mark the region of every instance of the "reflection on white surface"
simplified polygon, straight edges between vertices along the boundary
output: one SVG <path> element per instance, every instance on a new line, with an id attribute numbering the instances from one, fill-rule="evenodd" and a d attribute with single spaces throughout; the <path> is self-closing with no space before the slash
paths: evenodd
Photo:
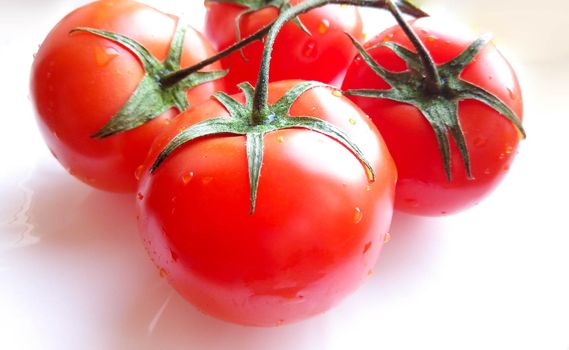
<path id="1" fill-rule="evenodd" d="M 187 348 L 187 344 L 199 344 L 205 348 L 224 349 L 229 347 L 237 349 L 290 349 L 301 340 L 306 348 L 315 348 L 323 340 L 313 334 L 314 329 L 326 329 L 334 319 L 341 320 L 341 314 L 329 314 L 295 325 L 272 329 L 247 328 L 228 324 L 200 314 L 177 295 L 165 282 L 147 258 L 137 234 L 133 200 L 130 195 L 113 195 L 90 189 L 68 176 L 55 162 L 50 159 L 40 162 L 25 186 L 34 193 L 32 203 L 23 219 L 33 228 L 31 234 L 37 238 L 37 244 L 24 247 L 15 245 L 2 255 L 2 280 L 17 287 L 3 290 L 0 306 L 12 317 L 16 316 L 29 325 L 16 329 L 20 333 L 6 333 L 10 337 L 0 340 L 0 344 L 29 345 L 29 333 L 33 333 L 39 349 L 122 349 L 130 345 L 146 349 L 157 349 L 166 341 L 170 348 Z M 436 260 L 438 240 L 421 238 L 423 230 L 436 231 L 438 220 L 429 220 L 398 216 L 393 224 L 391 248 L 384 253 L 383 264 L 378 267 L 376 274 L 396 281 L 407 275 L 401 282 L 385 290 L 386 297 L 398 295 L 396 286 L 412 290 L 427 282 L 425 273 Z M 374 276 L 367 287 L 380 290 L 386 287 Z M 0 318 L 1 329 L 8 325 L 15 326 L 4 314 Z"/>
<path id="2" fill-rule="evenodd" d="M 0 226 L 3 234 L 0 239 L 0 252 L 4 249 L 11 249 L 25 246 L 37 243 L 39 239 L 38 237 L 33 235 L 32 232 L 34 227 L 30 222 L 28 215 L 32 202 L 33 191 L 26 186 L 26 183 L 29 179 L 29 173 L 20 180 L 16 182 L 16 188 L 21 197 L 19 205 L 15 206 L 11 205 L 15 209 L 15 213 L 6 215 L 5 222 L 0 222 Z"/>
<path id="3" fill-rule="evenodd" d="M 133 200 L 130 195 L 114 195 L 93 190 L 69 177 L 50 155 L 37 132 L 28 96 L 28 77 L 33 53 L 55 20 L 83 1 L 62 0 L 58 1 L 20 1 L 0 4 L 0 67 L 6 67 L 0 88 L 3 110 L 0 121 L 0 257 L 0 349 L 380 349 L 566 349 L 569 345 L 569 226 L 566 221 L 568 192 L 566 160 L 568 119 L 564 102 L 569 94 L 569 72 L 564 57 L 538 58 L 545 63 L 535 64 L 536 55 L 518 57 L 526 104 L 525 123 L 530 138 L 522 143 L 519 156 L 504 183 L 495 194 L 473 210 L 448 218 L 428 219 L 396 214 L 391 232 L 393 241 L 386 245 L 371 281 L 331 312 L 305 322 L 278 328 L 262 329 L 234 326 L 202 315 L 172 291 L 149 260 L 138 237 Z M 518 13 L 509 25 L 516 30 L 537 18 L 545 18 L 552 10 L 523 17 L 532 8 L 529 1 L 461 1 L 450 7 L 451 0 L 432 0 L 431 4 L 446 4 L 449 11 L 482 10 L 489 5 L 504 10 L 516 3 Z M 508 22 L 490 23 L 491 15 L 478 17 L 486 26 L 506 27 Z M 202 1 L 188 0 L 192 15 L 199 15 Z M 527 39 L 511 31 L 513 51 Z M 544 34 L 558 25 L 542 22 Z M 153 2 L 172 7 L 182 2 Z M 566 44 L 556 49 L 558 53 L 568 52 Z M 471 23 L 480 15 L 471 13 Z"/>

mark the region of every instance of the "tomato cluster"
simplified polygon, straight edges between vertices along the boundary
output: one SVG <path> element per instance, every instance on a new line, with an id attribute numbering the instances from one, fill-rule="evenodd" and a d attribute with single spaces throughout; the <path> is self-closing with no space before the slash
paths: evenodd
<path id="1" fill-rule="evenodd" d="M 236 323 L 265 326 L 295 322 L 325 311 L 359 286 L 369 275 L 387 238 L 393 209 L 424 215 L 445 215 L 475 205 L 501 181 L 510 165 L 524 131 L 521 125 L 522 103 L 520 88 L 512 69 L 486 37 L 477 39 L 429 17 L 404 22 L 400 10 L 419 18 L 427 15 L 404 0 L 398 8 L 392 1 L 252 0 L 207 0 L 206 36 L 176 18 L 132 0 L 99 0 L 75 10 L 53 28 L 38 51 L 32 68 L 31 89 L 40 129 L 51 152 L 73 176 L 101 190 L 136 193 L 141 235 L 151 258 L 176 290 L 203 312 Z M 362 24 L 357 7 L 327 5 L 332 2 L 380 7 L 390 10 L 400 23 L 362 44 Z"/>

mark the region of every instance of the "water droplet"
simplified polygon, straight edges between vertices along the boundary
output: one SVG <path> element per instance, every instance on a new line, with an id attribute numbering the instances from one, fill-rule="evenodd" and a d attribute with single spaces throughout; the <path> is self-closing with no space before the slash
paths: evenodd
<path id="1" fill-rule="evenodd" d="M 282 136 L 278 136 L 276 140 L 277 140 L 278 143 L 283 143 L 284 141 L 284 137 Z"/>
<path id="2" fill-rule="evenodd" d="M 354 118 L 350 118 L 349 121 L 350 124 L 355 125 L 356 124 L 356 120 Z"/>
<path id="3" fill-rule="evenodd" d="M 485 176 L 486 175 L 490 175 L 491 174 L 491 170 L 488 168 L 487 167 L 484 171 Z"/>
<path id="4" fill-rule="evenodd" d="M 428 43 L 429 42 L 432 43 L 437 41 L 439 39 L 436 36 L 432 35 L 428 35 L 426 39 Z"/>
<path id="5" fill-rule="evenodd" d="M 185 174 L 182 176 L 182 180 L 185 186 L 186 185 L 193 179 L 194 173 L 190 171 L 189 173 Z"/>
<path id="6" fill-rule="evenodd" d="M 482 147 L 487 144 L 487 139 L 484 137 L 479 136 L 474 139 L 474 146 L 478 147 Z"/>
<path id="7" fill-rule="evenodd" d="M 363 252 L 364 254 L 368 252 L 372 245 L 372 242 L 371 241 L 365 244 Z"/>
<path id="8" fill-rule="evenodd" d="M 366 187 L 366 192 L 370 192 L 371 190 L 371 186 L 369 185 L 367 186 Z"/>
<path id="9" fill-rule="evenodd" d="M 159 273 L 161 278 L 166 278 L 168 275 L 167 271 L 163 268 L 160 268 Z"/>
<path id="10" fill-rule="evenodd" d="M 513 147 L 511 146 L 507 146 L 505 152 L 505 154 L 509 155 L 510 154 L 513 152 Z"/>
<path id="11" fill-rule="evenodd" d="M 140 192 L 138 192 L 137 195 L 138 200 L 142 200 L 144 199 L 144 195 Z"/>
<path id="12" fill-rule="evenodd" d="M 316 41 L 312 39 L 311 39 L 306 42 L 306 43 L 302 51 L 302 53 L 305 57 L 310 58 L 316 58 L 318 55 L 318 49 Z"/>
<path id="13" fill-rule="evenodd" d="M 508 163 L 507 166 L 506 164 L 503 168 L 503 171 L 507 172 L 508 170 L 509 172 L 510 166 Z"/>
<path id="14" fill-rule="evenodd" d="M 343 96 L 342 92 L 339 90 L 333 90 L 332 93 L 332 95 L 336 97 L 340 97 Z"/>
<path id="15" fill-rule="evenodd" d="M 515 93 L 511 88 L 507 88 L 508 93 L 509 97 L 513 100 L 516 100 L 517 98 L 516 94 Z"/>
<path id="16" fill-rule="evenodd" d="M 500 153 L 499 157 L 497 157 L 501 160 L 505 159 L 506 158 L 506 154 L 504 153 Z"/>
<path id="17" fill-rule="evenodd" d="M 327 33 L 330 27 L 330 22 L 326 19 L 322 19 L 318 26 L 318 31 L 320 34 L 324 34 Z"/>
<path id="18" fill-rule="evenodd" d="M 136 169 L 134 175 L 136 180 L 139 181 L 142 175 L 144 167 L 142 166 L 144 165 L 139 165 Z"/>
<path id="19" fill-rule="evenodd" d="M 391 234 L 388 232 L 386 232 L 385 236 L 384 234 L 383 243 L 385 244 L 390 242 L 391 240 Z"/>
<path id="20" fill-rule="evenodd" d="M 413 207 L 414 208 L 419 207 L 419 202 L 415 199 L 411 198 L 408 198 L 404 199 L 404 201 L 409 207 Z"/>
<path id="21" fill-rule="evenodd" d="M 110 47 L 109 48 L 105 48 L 98 46 L 95 49 L 95 58 L 97 65 L 101 67 L 105 66 L 112 60 L 116 57 L 119 56 L 119 52 L 115 49 Z"/>
<path id="22" fill-rule="evenodd" d="M 354 215 L 353 220 L 354 224 L 358 224 L 362 221 L 363 217 L 363 214 L 360 208 L 356 207 L 354 213 Z"/>

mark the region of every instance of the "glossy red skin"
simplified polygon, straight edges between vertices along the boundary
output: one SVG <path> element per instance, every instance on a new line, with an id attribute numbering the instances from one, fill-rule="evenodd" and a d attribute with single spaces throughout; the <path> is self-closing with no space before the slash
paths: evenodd
<path id="1" fill-rule="evenodd" d="M 101 140 L 89 137 L 107 123 L 124 105 L 139 83 L 144 73 L 143 68 L 138 58 L 125 48 L 108 40 L 86 33 L 68 33 L 76 27 L 90 27 L 120 33 L 138 41 L 160 60 L 165 60 L 178 19 L 140 3 L 128 0 L 114 1 L 98 1 L 77 9 L 61 20 L 51 31 L 41 46 L 35 58 L 31 75 L 31 94 L 37 113 L 37 120 L 47 145 L 58 160 L 69 172 L 84 182 L 99 189 L 121 192 L 134 191 L 136 187 L 135 169 L 142 163 L 155 136 L 178 112 L 173 108 L 142 127 Z M 215 53 L 206 39 L 193 29 L 189 29 L 186 35 L 181 63 L 183 68 L 198 62 Z M 192 105 L 206 100 L 215 91 L 224 88 L 220 81 L 201 85 L 188 91 L 188 100 Z M 213 65 L 207 69 L 220 69 L 220 65 Z"/>
<path id="2" fill-rule="evenodd" d="M 270 81 L 294 79 L 314 80 L 332 84 L 340 79 L 356 53 L 355 49 L 345 33 L 349 33 L 360 41 L 363 36 L 361 18 L 356 7 L 343 7 L 335 5 L 329 5 L 311 11 L 299 17 L 313 36 L 309 36 L 293 23 L 287 23 L 280 32 L 276 40 L 271 62 Z M 207 5 L 205 33 L 220 52 L 236 42 L 235 19 L 239 13 L 244 11 L 243 7 L 237 5 L 209 2 L 205 1 Z M 221 60 L 224 67 L 231 71 L 226 78 L 228 92 L 234 93 L 239 90 L 236 85 L 246 80 L 255 86 L 264 44 L 258 40 L 243 49 L 246 59 L 238 51 Z M 240 29 L 242 39 L 253 34 L 276 19 L 278 11 L 275 7 L 269 7 L 241 17 Z M 292 0 L 291 4 L 298 4 L 300 0 Z"/>
<path id="3" fill-rule="evenodd" d="M 494 110 L 478 101 L 468 100 L 459 102 L 459 120 L 464 132 L 470 155 L 473 179 L 468 181 L 463 163 L 455 143 L 451 140 L 452 172 L 452 182 L 447 180 L 433 130 L 417 108 L 398 102 L 352 96 L 351 99 L 370 115 L 384 138 L 397 165 L 399 177 L 396 192 L 395 209 L 418 215 L 437 216 L 459 212 L 475 205 L 492 191 L 505 176 L 516 153 L 520 136 L 513 124 Z M 463 72 L 461 78 L 487 90 L 501 99 L 521 118 L 523 110 L 520 87 L 514 71 L 501 54 L 490 43 Z M 413 27 L 432 55 L 437 64 L 448 62 L 462 52 L 477 37 L 430 18 L 415 20 Z M 390 86 L 376 75 L 360 58 L 356 57 L 348 70 L 342 89 L 386 89 Z M 379 48 L 371 51 L 373 58 L 384 67 L 393 71 L 403 71 L 406 64 L 387 48 Z M 399 27 L 392 27 L 367 42 L 365 46 L 369 47 L 383 41 L 395 41 L 410 49 L 411 45 Z"/>
<path id="4" fill-rule="evenodd" d="M 259 326 L 271 326 L 298 321 L 325 311 L 357 288 L 367 277 L 375 263 L 390 225 L 396 176 L 396 171 L 389 153 L 376 129 L 368 118 L 346 98 L 334 96 L 330 88 L 315 88 L 302 95 L 292 107 L 291 115 L 310 115 L 325 119 L 341 128 L 357 141 L 377 173 L 377 180 L 370 184 L 362 165 L 348 149 L 323 134 L 301 129 L 282 130 L 266 135 L 256 211 L 250 216 L 248 172 L 244 136 L 216 136 L 197 140 L 175 151 L 153 174 L 145 173 L 141 179 L 138 205 L 140 230 L 147 250 L 164 277 L 189 301 L 205 313 L 235 323 Z M 154 144 L 146 164 L 148 168 L 162 148 L 182 128 L 208 118 L 229 115 L 217 101 L 212 101 L 182 115 Z M 285 81 L 270 85 L 269 92 L 272 103 L 295 83 Z"/>

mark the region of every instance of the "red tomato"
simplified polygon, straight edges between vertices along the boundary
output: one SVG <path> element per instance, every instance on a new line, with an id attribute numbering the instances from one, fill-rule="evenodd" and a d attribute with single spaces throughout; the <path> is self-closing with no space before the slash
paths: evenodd
<path id="1" fill-rule="evenodd" d="M 397 166 L 399 177 L 396 192 L 395 209 L 415 214 L 426 215 L 441 215 L 454 213 L 475 205 L 498 185 L 507 172 L 517 150 L 520 134 L 514 125 L 497 111 L 480 102 L 473 100 L 464 100 L 459 103 L 459 122 L 463 130 L 470 157 L 473 180 L 467 178 L 464 164 L 455 143 L 451 139 L 451 182 L 447 178 L 433 129 L 418 109 L 408 104 L 382 99 L 354 96 L 350 98 L 370 115 L 384 138 Z M 480 51 L 475 58 L 460 75 L 462 79 L 486 90 L 502 100 L 518 117 L 522 117 L 522 98 L 519 84 L 514 72 L 508 63 L 491 43 Z M 411 22 L 414 29 L 438 65 L 448 62 L 457 56 L 473 42 L 476 37 L 446 23 L 428 17 Z M 349 68 L 342 89 L 390 89 L 389 85 L 371 70 L 358 55 Z M 372 57 L 383 67 L 392 71 L 404 71 L 407 65 L 390 48 L 380 47 L 369 51 Z M 364 45 L 368 48 L 385 41 L 394 41 L 413 51 L 413 47 L 399 26 L 395 26 L 378 35 Z"/>
<path id="2" fill-rule="evenodd" d="M 374 182 L 370 182 L 360 161 L 343 145 L 323 134 L 303 129 L 287 129 L 265 134 L 264 157 L 258 190 L 256 211 L 251 215 L 248 170 L 244 136 L 219 135 L 198 139 L 185 144 L 171 154 L 153 174 L 145 172 L 140 183 L 138 198 L 139 224 L 147 250 L 163 275 L 188 300 L 203 312 L 228 321 L 249 325 L 270 326 L 297 321 L 327 310 L 363 282 L 374 266 L 390 224 L 396 176 L 396 171 L 389 153 L 376 129 L 368 118 L 346 98 L 328 88 L 318 87 L 305 92 L 292 106 L 290 116 L 312 116 L 326 120 L 341 129 L 359 145 L 378 176 Z M 147 160 L 147 170 L 167 143 L 181 130 L 208 118 L 228 116 L 227 110 L 217 101 L 211 101 L 181 115 L 155 142 Z M 298 82 L 285 81 L 269 85 L 270 104 Z M 243 101 L 243 95 L 235 95 L 236 100 Z"/>
<path id="3" fill-rule="evenodd" d="M 311 11 L 298 17 L 312 35 L 308 35 L 292 22 L 287 23 L 280 32 L 276 40 L 272 56 L 270 77 L 270 81 L 293 79 L 315 80 L 327 83 L 333 83 L 342 76 L 356 52 L 345 32 L 359 39 L 363 38 L 361 18 L 356 7 L 345 7 L 329 5 Z M 237 16 L 247 9 L 238 5 L 206 1 L 207 8 L 205 33 L 211 40 L 216 49 L 223 50 L 236 42 L 235 22 Z M 235 52 L 222 60 L 222 65 L 230 71 L 226 78 L 227 88 L 232 93 L 237 91 L 237 84 L 247 81 L 255 86 L 264 44 L 258 40 L 243 49 L 245 59 L 240 52 Z M 251 35 L 277 18 L 278 10 L 274 7 L 269 7 L 242 16 L 240 23 L 241 39 Z M 302 0 L 291 0 L 293 6 Z"/>
<path id="4" fill-rule="evenodd" d="M 135 169 L 142 163 L 155 136 L 178 113 L 173 108 L 141 127 L 102 139 L 92 138 L 127 101 L 143 77 L 144 71 L 139 59 L 123 46 L 92 34 L 79 32 L 70 34 L 70 30 L 80 27 L 89 27 L 119 33 L 137 41 L 147 48 L 160 62 L 166 57 L 177 23 L 177 17 L 165 14 L 143 4 L 128 0 L 113 1 L 98 1 L 77 9 L 61 20 L 49 34 L 39 49 L 32 68 L 31 83 L 32 98 L 36 108 L 38 122 L 47 144 L 54 155 L 69 172 L 88 184 L 97 188 L 112 191 L 134 191 L 136 187 Z M 196 31 L 190 29 L 186 32 L 181 63 L 183 67 L 199 62 L 214 53 L 206 39 Z M 210 82 L 189 90 L 187 96 L 190 104 L 203 101 L 221 87 L 218 82 Z M 215 65 L 209 68 L 215 69 L 220 67 Z"/>

